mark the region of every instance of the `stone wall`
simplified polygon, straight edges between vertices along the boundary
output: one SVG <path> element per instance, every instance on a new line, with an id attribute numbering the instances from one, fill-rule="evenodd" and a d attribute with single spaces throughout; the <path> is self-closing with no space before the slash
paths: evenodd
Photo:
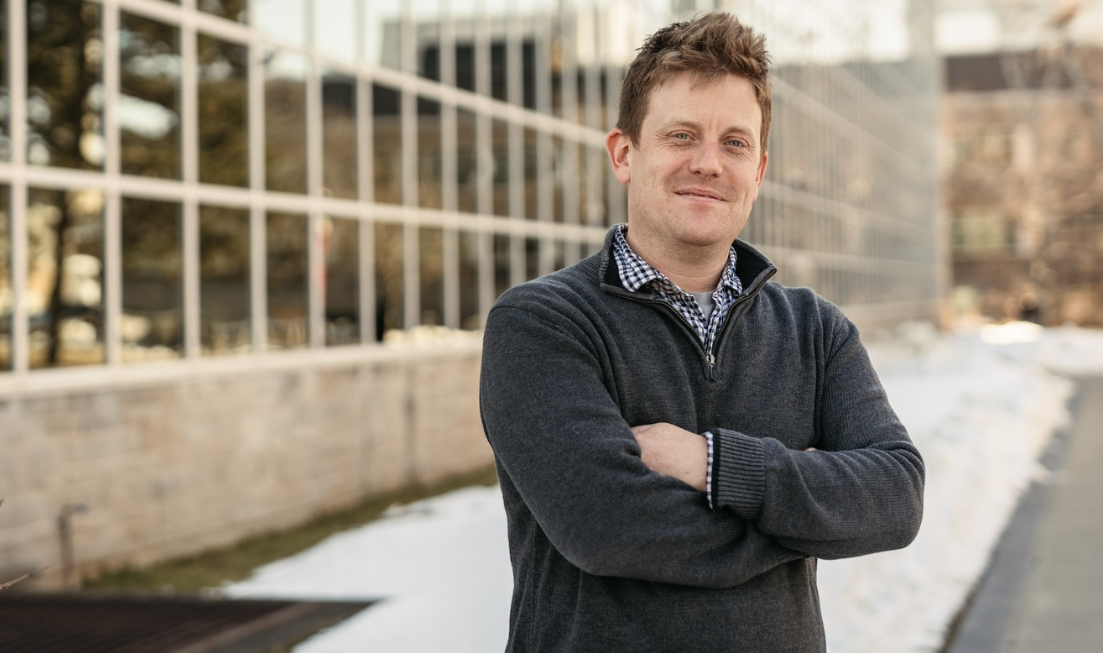
<path id="1" fill-rule="evenodd" d="M 0 498 L 0 577 L 50 565 L 34 585 L 54 588 L 63 582 L 58 517 L 65 505 L 84 504 L 88 511 L 70 517 L 77 567 L 82 573 L 126 565 L 141 565 L 232 543 L 246 537 L 300 524 L 324 512 L 347 506 L 371 495 L 466 473 L 489 466 L 493 457 L 480 428 L 477 399 L 479 351 L 475 343 L 436 348 L 376 349 L 267 356 L 234 362 L 180 362 L 168 367 L 91 370 L 66 383 L 53 383 L 39 372 L 28 375 L 35 383 L 0 387 Z"/>

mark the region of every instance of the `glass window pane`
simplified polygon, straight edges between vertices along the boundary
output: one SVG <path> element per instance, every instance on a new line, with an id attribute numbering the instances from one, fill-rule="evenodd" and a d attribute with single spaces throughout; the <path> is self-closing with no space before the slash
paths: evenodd
<path id="1" fill-rule="evenodd" d="M 507 101 L 507 48 L 505 42 L 496 34 L 497 38 L 490 44 L 490 63 L 491 97 L 498 100 Z"/>
<path id="2" fill-rule="evenodd" d="M 8 64 L 10 59 L 8 51 L 8 40 L 6 36 L 8 31 L 8 9 L 7 0 L 0 0 L 0 34 L 6 35 L 0 42 L 0 161 L 7 161 L 11 160 L 10 121 L 10 97 Z M 6 216 L 6 204 L 4 210 Z"/>
<path id="3" fill-rule="evenodd" d="M 552 251 L 549 257 L 552 262 L 551 269 L 556 270 L 562 269 L 574 261 L 568 259 L 568 248 L 566 242 L 559 240 L 545 241 L 542 247 L 550 247 Z"/>
<path id="4" fill-rule="evenodd" d="M 265 129 L 266 151 L 266 188 L 270 190 L 300 193 L 306 193 L 306 114 L 305 109 L 307 60 L 300 55 L 282 52 L 273 52 L 266 58 L 265 71 Z"/>
<path id="5" fill-rule="evenodd" d="M 569 120 L 577 120 L 580 114 L 579 98 L 582 86 L 582 77 L 578 65 L 577 56 L 579 49 L 578 34 L 574 24 L 578 17 L 576 12 L 560 12 L 557 24 L 551 28 L 556 31 L 558 38 L 552 55 L 559 72 L 552 77 L 553 108 L 556 116 Z"/>
<path id="6" fill-rule="evenodd" d="M 403 329 L 403 229 L 401 225 L 386 223 L 375 223 L 375 266 L 377 338 L 386 339 L 388 331 Z"/>
<path id="7" fill-rule="evenodd" d="M 586 153 L 586 160 L 584 178 L 587 184 L 586 193 L 586 211 L 584 219 L 587 224 L 600 226 L 605 224 L 605 204 L 604 189 L 608 167 L 606 150 L 598 148 L 584 148 Z"/>
<path id="8" fill-rule="evenodd" d="M 52 0 L 48 2 L 30 2 L 27 6 L 27 161 L 32 164 L 97 170 L 102 167 L 106 150 L 102 123 L 103 87 L 101 78 L 103 53 L 99 4 L 77 0 Z"/>
<path id="9" fill-rule="evenodd" d="M 521 97 L 523 105 L 527 108 L 536 109 L 536 82 L 535 47 L 532 34 L 526 34 L 521 45 L 522 86 Z"/>
<path id="10" fill-rule="evenodd" d="M 469 30 L 473 29 L 470 19 L 463 22 L 465 32 L 457 35 L 457 41 L 455 49 L 456 81 L 456 86 L 462 89 L 473 92 L 476 90 L 475 55 L 475 46 L 473 40 L 473 34 Z"/>
<path id="11" fill-rule="evenodd" d="M 594 172 L 590 170 L 591 162 L 587 155 L 587 149 L 585 145 L 579 144 L 575 146 L 577 154 L 574 163 L 579 173 L 574 181 L 576 188 L 578 203 L 578 215 L 580 224 L 590 224 L 590 191 L 593 186 L 590 181 L 590 175 Z"/>
<path id="12" fill-rule="evenodd" d="M 205 355 L 217 355 L 235 353 L 247 353 L 251 351 L 250 236 L 249 231 L 249 214 L 247 210 L 222 207 L 202 206 L 199 215 L 200 319 L 201 352 Z"/>
<path id="13" fill-rule="evenodd" d="M 179 29 L 137 16 L 120 12 L 120 93 L 118 111 L 121 145 L 121 167 L 124 174 L 169 178 L 180 178 L 180 95 L 181 63 L 179 39 Z"/>
<path id="14" fill-rule="evenodd" d="M 526 280 L 534 279 L 539 276 L 539 268 L 540 240 L 533 238 L 526 238 L 524 242 L 525 250 Z"/>
<path id="15" fill-rule="evenodd" d="M 419 230 L 420 270 L 420 324 L 436 326 L 444 324 L 444 310 L 443 305 L 444 294 L 443 271 L 443 233 L 440 228 L 430 227 L 423 227 Z"/>
<path id="16" fill-rule="evenodd" d="M 588 257 L 601 251 L 602 247 L 602 243 L 597 241 L 589 241 L 591 242 L 584 243 L 582 247 L 583 250 L 582 257 Z"/>
<path id="17" fill-rule="evenodd" d="M 357 180 L 358 176 L 357 153 L 359 142 L 356 119 L 357 84 L 355 79 L 337 74 L 328 73 L 323 76 L 322 86 L 323 100 L 323 181 L 326 195 L 354 199 L 358 196 Z"/>
<path id="18" fill-rule="evenodd" d="M 417 148 L 418 186 L 418 197 L 419 205 L 424 208 L 442 208 L 442 163 L 441 140 L 441 106 L 439 102 L 418 98 L 417 102 L 418 138 Z"/>
<path id="19" fill-rule="evenodd" d="M 538 171 L 537 132 L 526 128 L 523 132 L 523 189 L 525 218 L 533 220 L 538 218 L 538 194 L 537 187 Z"/>
<path id="20" fill-rule="evenodd" d="M 551 219 L 556 222 L 562 222 L 564 218 L 565 187 L 569 183 L 574 183 L 574 179 L 567 175 L 563 154 L 565 149 L 563 140 L 558 137 L 550 137 L 550 151 L 544 155 L 550 160 L 550 168 L 553 200 L 552 201 Z"/>
<path id="21" fill-rule="evenodd" d="M 201 11 L 242 23 L 247 23 L 247 4 L 248 0 L 198 0 L 197 5 L 200 11 Z"/>
<path id="22" fill-rule="evenodd" d="M 581 183 L 579 147 L 572 141 L 563 141 L 562 146 L 556 184 L 562 189 L 562 221 L 569 224 L 579 224 L 581 215 L 580 190 Z"/>
<path id="23" fill-rule="evenodd" d="M 509 201 L 510 190 L 509 185 L 510 176 L 509 155 L 509 128 L 507 122 L 494 119 L 492 129 L 493 175 L 493 210 L 496 215 L 508 216 L 510 212 Z"/>
<path id="24" fill-rule="evenodd" d="M 28 230 L 28 257 L 27 304 L 30 321 L 30 364 L 33 368 L 102 363 L 104 359 L 103 302 L 103 195 L 99 191 L 89 190 L 64 191 L 29 189 L 27 218 Z"/>
<path id="25" fill-rule="evenodd" d="M 402 202 L 402 180 L 400 110 L 400 91 L 384 86 L 373 85 L 373 140 L 374 198 L 375 202 L 398 204 Z"/>
<path id="26" fill-rule="evenodd" d="M 507 290 L 510 286 L 511 240 L 509 236 L 498 234 L 494 234 L 493 241 L 494 279 L 495 297 L 499 296 Z"/>
<path id="27" fill-rule="evenodd" d="M 268 348 L 273 349 L 302 347 L 308 343 L 308 232 L 306 216 L 298 214 L 268 213 L 267 218 L 266 242 L 267 249 Z"/>
<path id="28" fill-rule="evenodd" d="M 360 315 L 359 234 L 360 224 L 358 220 L 334 218 L 326 221 L 325 255 L 326 259 L 326 300 L 325 309 L 327 345 L 353 344 L 360 342 Z"/>
<path id="29" fill-rule="evenodd" d="M 13 299 L 11 262 L 10 219 L 10 188 L 5 185 L 0 185 L 0 370 L 10 370 L 12 365 L 11 339 Z"/>
<path id="30" fill-rule="evenodd" d="M 199 85 L 198 93 L 199 113 L 199 176 L 201 182 L 234 186 L 246 186 L 249 180 L 247 119 L 248 95 L 247 85 L 248 47 L 228 43 L 199 33 L 198 37 Z"/>
<path id="31" fill-rule="evenodd" d="M 122 204 L 122 330 L 123 360 L 129 362 L 177 357 L 181 355 L 183 330 L 182 291 L 181 208 L 179 204 L 135 198 L 124 198 Z"/>
<path id="32" fill-rule="evenodd" d="M 461 109 L 457 111 L 457 161 L 456 165 L 457 181 L 458 210 L 472 213 L 477 212 L 478 204 L 478 186 L 479 172 L 477 164 L 478 158 L 476 135 L 476 114 L 470 111 Z"/>
<path id="33" fill-rule="evenodd" d="M 479 330 L 481 323 L 481 317 L 478 293 L 478 270 L 479 266 L 478 245 L 479 238 L 477 233 L 463 231 L 459 232 L 459 260 L 460 320 L 461 328 L 467 330 Z"/>

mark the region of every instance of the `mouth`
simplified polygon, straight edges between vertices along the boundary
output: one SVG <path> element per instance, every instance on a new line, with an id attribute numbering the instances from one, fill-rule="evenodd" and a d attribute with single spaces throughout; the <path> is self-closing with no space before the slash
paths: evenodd
<path id="1" fill-rule="evenodd" d="M 721 194 L 711 190 L 702 188 L 687 188 L 675 191 L 675 194 L 692 199 L 702 199 L 720 201 L 727 201 Z"/>

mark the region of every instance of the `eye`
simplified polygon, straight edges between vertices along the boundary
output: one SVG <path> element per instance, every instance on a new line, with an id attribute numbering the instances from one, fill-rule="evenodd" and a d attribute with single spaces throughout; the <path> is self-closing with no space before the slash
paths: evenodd
<path id="1" fill-rule="evenodd" d="M 727 145 L 731 147 L 741 148 L 742 147 L 746 147 L 746 143 L 739 139 L 732 139 L 727 141 Z"/>

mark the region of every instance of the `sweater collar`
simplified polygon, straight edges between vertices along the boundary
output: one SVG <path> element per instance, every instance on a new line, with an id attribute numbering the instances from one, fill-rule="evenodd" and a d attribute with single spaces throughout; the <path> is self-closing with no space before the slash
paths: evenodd
<path id="1" fill-rule="evenodd" d="M 742 283 L 744 296 L 756 294 L 760 289 L 777 271 L 776 266 L 764 255 L 754 247 L 737 238 L 732 245 L 736 252 L 736 274 Z M 616 231 L 622 227 L 618 224 L 608 230 L 600 256 L 598 272 L 602 285 L 624 290 L 617 267 L 613 250 Z"/>

